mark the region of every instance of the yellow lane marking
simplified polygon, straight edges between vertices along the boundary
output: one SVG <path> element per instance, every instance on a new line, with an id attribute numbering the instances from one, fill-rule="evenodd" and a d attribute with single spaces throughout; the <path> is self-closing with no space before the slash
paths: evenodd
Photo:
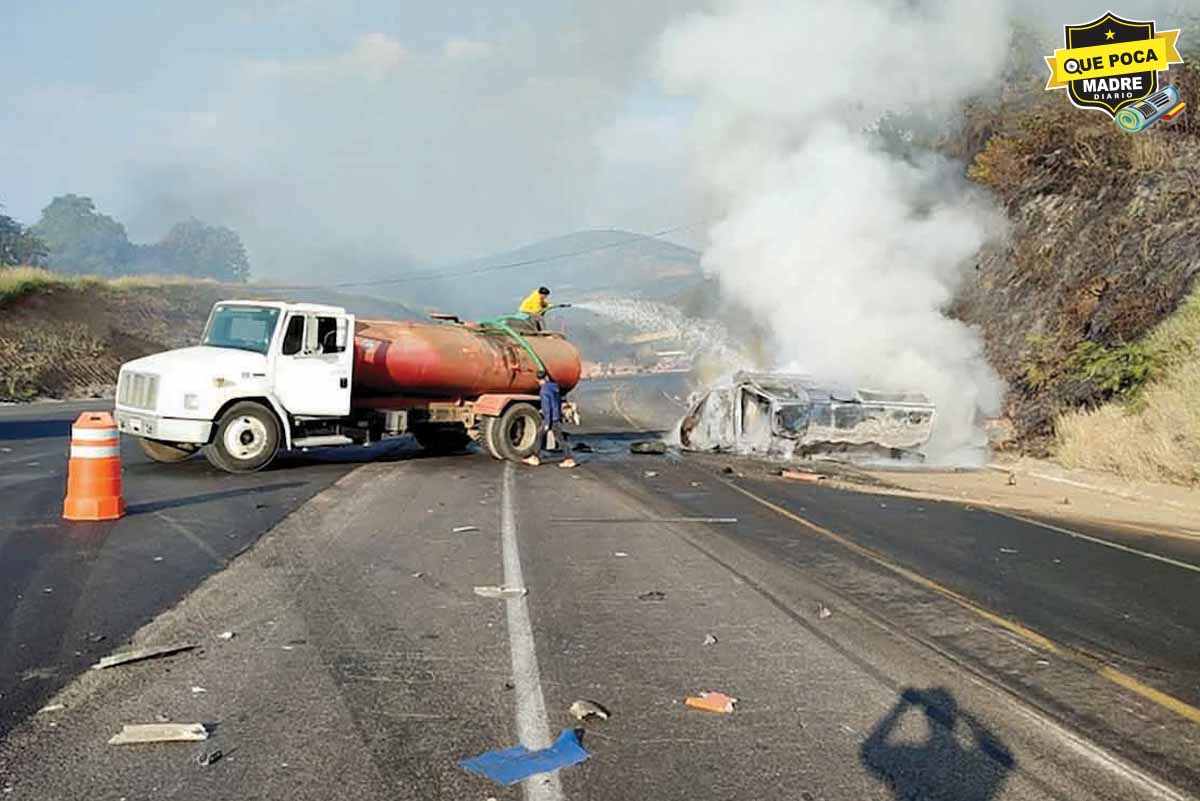
<path id="1" fill-rule="evenodd" d="M 1200 709 L 1145 684 L 1130 676 L 1107 665 L 1096 665 L 1094 659 L 1054 642 L 1030 629 L 984 608 L 957 592 L 911 570 L 892 563 L 877 552 L 813 522 L 740 486 L 727 481 L 721 481 L 733 490 L 780 515 L 833 541 L 894 573 L 949 599 L 994 624 L 1001 627 L 1028 642 L 1051 653 L 1062 656 L 1093 670 L 1100 676 L 1158 705 L 1195 723 L 1200 723 Z"/>

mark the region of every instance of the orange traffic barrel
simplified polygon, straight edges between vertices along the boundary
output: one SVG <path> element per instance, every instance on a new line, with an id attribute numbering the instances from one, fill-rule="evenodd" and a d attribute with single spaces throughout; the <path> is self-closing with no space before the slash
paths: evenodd
<path id="1" fill-rule="evenodd" d="M 67 492 L 64 503 L 63 517 L 68 520 L 83 521 L 113 520 L 122 517 L 125 511 L 122 488 L 118 430 L 112 416 L 106 412 L 86 412 L 81 414 L 72 426 L 68 470 Z"/>

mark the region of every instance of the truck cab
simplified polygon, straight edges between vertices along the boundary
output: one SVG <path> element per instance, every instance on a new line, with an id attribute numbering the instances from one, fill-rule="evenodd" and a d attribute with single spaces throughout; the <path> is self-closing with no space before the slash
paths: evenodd
<path id="1" fill-rule="evenodd" d="M 123 364 L 119 374 L 114 414 L 121 432 L 138 437 L 145 452 L 158 462 L 180 461 L 201 449 L 212 464 L 232 472 L 244 472 L 264 467 L 280 449 L 350 441 L 343 437 L 302 437 L 306 422 L 345 418 L 350 415 L 355 317 L 339 307 L 301 303 L 231 300 L 214 305 L 199 345 L 155 354 Z"/>

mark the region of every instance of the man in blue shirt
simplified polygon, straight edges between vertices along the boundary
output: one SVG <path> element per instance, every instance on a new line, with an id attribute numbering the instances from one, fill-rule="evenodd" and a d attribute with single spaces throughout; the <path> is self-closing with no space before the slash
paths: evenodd
<path id="1" fill-rule="evenodd" d="M 541 464 L 540 453 L 546 449 L 547 434 L 552 431 L 557 445 L 566 455 L 559 466 L 563 468 L 574 468 L 576 463 L 570 454 L 562 428 L 562 402 L 560 386 L 544 371 L 539 371 L 538 375 L 542 422 L 538 439 L 538 452 L 523 461 L 533 467 Z"/>

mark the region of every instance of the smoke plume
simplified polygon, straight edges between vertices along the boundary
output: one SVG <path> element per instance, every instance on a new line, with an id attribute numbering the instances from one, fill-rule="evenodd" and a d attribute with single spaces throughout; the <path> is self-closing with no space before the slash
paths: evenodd
<path id="1" fill-rule="evenodd" d="M 950 0 L 841 2 L 742 0 L 677 20 L 658 41 L 658 68 L 667 90 L 696 98 L 698 109 L 692 131 L 695 169 L 715 213 L 704 255 L 704 268 L 719 277 L 723 289 L 760 314 L 774 335 L 775 366 L 809 373 L 822 380 L 885 389 L 916 389 L 931 395 L 938 407 L 938 423 L 929 454 L 940 461 L 958 461 L 982 442 L 978 419 L 999 412 L 1003 386 L 987 363 L 978 333 L 946 316 L 946 308 L 978 248 L 1003 230 L 1001 214 L 962 180 L 963 168 L 897 138 L 889 146 L 878 130 L 891 113 L 938 123 L 965 98 L 990 87 L 1005 66 L 1008 18 L 1004 3 L 966 4 Z"/>

